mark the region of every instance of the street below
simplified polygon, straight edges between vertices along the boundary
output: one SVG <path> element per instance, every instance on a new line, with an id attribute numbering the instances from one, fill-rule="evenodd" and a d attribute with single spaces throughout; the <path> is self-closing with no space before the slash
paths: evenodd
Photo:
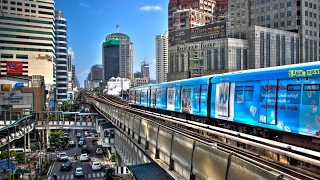
<path id="1" fill-rule="evenodd" d="M 85 131 L 81 130 L 77 130 L 77 131 L 70 130 L 70 134 L 69 136 L 70 140 L 74 140 L 75 141 L 75 145 L 74 147 L 70 147 L 70 150 L 63 150 L 58 152 L 65 152 L 68 156 L 68 161 L 64 161 L 60 161 L 56 159 L 50 172 L 49 173 L 48 180 L 54 180 L 53 175 L 55 172 L 57 176 L 57 180 L 81 179 L 103 180 L 104 178 L 105 180 L 103 170 L 107 166 L 107 162 L 106 162 L 103 154 L 97 155 L 96 156 L 95 152 L 98 146 L 96 141 L 92 145 L 92 140 L 95 138 L 92 133 L 92 131 L 90 136 L 84 136 L 85 132 Z M 87 153 L 89 156 L 89 161 L 85 161 L 81 162 L 80 160 L 80 156 L 82 153 L 82 147 L 78 147 L 78 144 L 79 140 L 76 136 L 77 133 L 81 133 L 83 135 L 81 136 L 85 138 L 86 145 L 88 145 L 89 152 Z M 84 177 L 75 177 L 75 169 L 79 167 L 82 167 L 84 171 Z M 92 163 L 94 162 L 100 162 L 102 167 L 101 170 L 92 171 Z M 67 170 L 61 171 L 61 168 L 62 164 L 67 162 L 71 162 L 72 166 L 70 170 Z M 55 152 L 50 155 L 55 158 L 56 158 Z M 77 160 L 75 160 L 74 156 L 75 152 L 77 155 Z"/>

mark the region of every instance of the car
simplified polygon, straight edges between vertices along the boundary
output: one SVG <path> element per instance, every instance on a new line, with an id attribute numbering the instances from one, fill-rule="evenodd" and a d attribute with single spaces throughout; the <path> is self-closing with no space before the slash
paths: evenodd
<path id="1" fill-rule="evenodd" d="M 71 140 L 68 142 L 68 146 L 70 147 L 74 147 L 75 145 L 75 141 Z"/>
<path id="2" fill-rule="evenodd" d="M 101 148 L 97 148 L 95 152 L 96 155 L 100 155 L 103 154 L 103 150 Z"/>
<path id="3" fill-rule="evenodd" d="M 72 167 L 72 163 L 70 162 L 64 162 L 66 163 L 62 163 L 61 166 L 61 171 L 66 170 L 70 170 Z"/>
<path id="4" fill-rule="evenodd" d="M 86 143 L 85 138 L 80 138 L 79 141 L 83 141 L 85 145 Z"/>
<path id="5" fill-rule="evenodd" d="M 89 155 L 86 153 L 82 154 L 81 153 L 80 160 L 81 161 L 89 161 Z"/>
<path id="6" fill-rule="evenodd" d="M 82 134 L 81 133 L 77 133 L 77 138 L 81 138 L 82 136 Z"/>
<path id="7" fill-rule="evenodd" d="M 101 170 L 101 166 L 100 162 L 93 162 L 92 165 L 92 169 L 93 171 L 97 170 Z"/>
<path id="8" fill-rule="evenodd" d="M 90 133 L 87 131 L 85 131 L 85 136 L 90 136 Z"/>
<path id="9" fill-rule="evenodd" d="M 58 153 L 57 158 L 59 161 L 67 161 L 68 159 L 68 155 L 64 152 L 60 152 L 62 153 Z"/>
<path id="10" fill-rule="evenodd" d="M 78 146 L 79 147 L 83 146 L 84 144 L 84 142 L 83 141 L 79 141 Z"/>
<path id="11" fill-rule="evenodd" d="M 69 136 L 70 134 L 66 132 L 65 131 L 64 136 Z"/>
<path id="12" fill-rule="evenodd" d="M 89 148 L 88 145 L 83 145 L 82 148 L 82 153 L 88 153 L 89 152 Z"/>
<path id="13" fill-rule="evenodd" d="M 84 177 L 85 175 L 84 176 L 84 171 L 82 167 L 78 167 L 76 168 L 74 173 L 75 177 L 79 177 L 80 176 Z"/>

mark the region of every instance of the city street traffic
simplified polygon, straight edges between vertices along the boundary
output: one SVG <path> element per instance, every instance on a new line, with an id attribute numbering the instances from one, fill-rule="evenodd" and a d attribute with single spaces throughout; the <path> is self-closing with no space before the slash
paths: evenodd
<path id="1" fill-rule="evenodd" d="M 104 154 L 98 153 L 96 155 L 96 150 L 99 146 L 97 145 L 97 141 L 94 141 L 94 146 L 91 141 L 96 138 L 91 131 L 89 137 L 87 133 L 85 137 L 85 131 L 81 130 L 76 131 L 70 130 L 69 138 L 75 142 L 75 146 L 69 147 L 70 150 L 66 150 L 58 151 L 61 155 L 61 159 L 60 161 L 57 155 L 57 160 L 55 161 L 48 177 L 48 180 L 55 180 L 53 176 L 55 172 L 57 176 L 57 180 L 81 179 L 104 180 L 104 176 L 103 169 L 107 166 L 107 162 L 105 161 Z M 79 137 L 79 132 L 84 139 L 84 143 L 79 146 L 80 138 L 77 137 L 77 133 Z M 86 154 L 90 157 L 87 161 L 85 157 L 81 157 L 81 161 L 80 158 L 81 154 Z M 63 155 L 64 151 L 67 155 L 67 160 Z M 97 161 L 101 164 L 101 168 L 99 168 Z M 83 170 L 84 176 L 82 176 L 81 167 Z M 75 160 L 75 152 L 77 156 L 77 160 Z M 77 169 L 77 173 L 75 173 L 75 169 Z M 92 167 L 93 163 L 96 164 Z M 81 148 L 85 146 L 87 148 Z"/>

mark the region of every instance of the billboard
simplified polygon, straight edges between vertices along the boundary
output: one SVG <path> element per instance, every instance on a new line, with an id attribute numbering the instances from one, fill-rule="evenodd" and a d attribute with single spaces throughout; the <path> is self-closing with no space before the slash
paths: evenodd
<path id="1" fill-rule="evenodd" d="M 8 61 L 7 64 L 7 74 L 10 75 L 22 75 L 23 67 L 22 62 L 18 62 Z"/>
<path id="2" fill-rule="evenodd" d="M 188 29 L 178 31 L 174 31 L 169 33 L 169 45 L 172 46 L 181 44 L 188 43 L 203 41 L 217 39 L 226 37 L 226 31 L 227 27 L 225 22 L 218 22 L 220 23 L 211 24 L 204 26 Z"/>

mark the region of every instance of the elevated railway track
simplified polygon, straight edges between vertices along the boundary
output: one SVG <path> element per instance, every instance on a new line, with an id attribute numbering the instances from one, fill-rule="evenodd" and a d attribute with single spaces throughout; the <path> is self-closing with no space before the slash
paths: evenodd
<path id="1" fill-rule="evenodd" d="M 284 175 L 284 179 L 320 179 L 320 160 L 320 153 L 316 151 L 310 150 L 303 148 L 262 138 L 249 135 L 213 126 L 179 118 L 152 112 L 131 107 L 124 101 L 115 97 L 96 94 L 88 94 L 87 95 L 101 102 L 135 114 L 144 117 L 157 124 L 200 142 L 211 146 L 215 148 L 232 154 L 255 164 L 263 168 L 277 172 Z"/>

